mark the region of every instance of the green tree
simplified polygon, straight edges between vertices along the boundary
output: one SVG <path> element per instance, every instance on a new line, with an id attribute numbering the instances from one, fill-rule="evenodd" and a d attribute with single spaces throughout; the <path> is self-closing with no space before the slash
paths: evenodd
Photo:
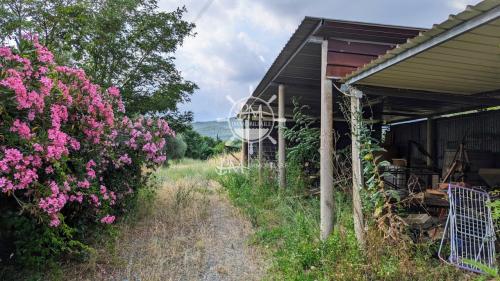
<path id="1" fill-rule="evenodd" d="M 75 65 L 84 69 L 94 82 L 103 86 L 119 85 L 129 115 L 139 114 L 161 115 L 170 121 L 174 129 L 183 130 L 192 119 L 192 112 L 181 112 L 177 105 L 189 101 L 191 95 L 197 87 L 194 83 L 185 80 L 175 66 L 174 53 L 187 37 L 193 35 L 194 25 L 182 19 L 186 11 L 184 7 L 171 12 L 163 12 L 158 10 L 157 0 L 106 0 L 102 1 L 82 0 L 0 0 L 0 41 L 19 43 L 19 39 L 24 33 L 39 34 L 41 42 L 60 55 L 56 58 L 59 63 Z"/>
<path id="2" fill-rule="evenodd" d="M 220 140 L 216 140 L 210 137 L 200 135 L 197 131 L 194 131 L 191 127 L 182 133 L 183 140 L 187 145 L 187 149 L 184 157 L 195 159 L 207 159 L 214 155 L 222 153 L 225 150 L 220 146 L 224 147 L 224 143 Z"/>

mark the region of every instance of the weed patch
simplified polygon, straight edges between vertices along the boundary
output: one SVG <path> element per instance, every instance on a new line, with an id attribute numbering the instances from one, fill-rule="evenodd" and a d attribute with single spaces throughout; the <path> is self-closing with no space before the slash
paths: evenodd
<path id="1" fill-rule="evenodd" d="M 340 191 L 335 194 L 336 202 L 336 219 L 334 231 L 326 241 L 319 241 L 319 198 L 304 196 L 298 187 L 292 187 L 284 191 L 278 189 L 275 183 L 269 180 L 262 185 L 257 185 L 257 171 L 251 169 L 248 173 L 232 173 L 217 178 L 227 191 L 232 202 L 250 219 L 256 230 L 251 242 L 266 249 L 271 257 L 272 263 L 267 276 L 267 280 L 464 280 L 472 280 L 472 276 L 463 273 L 455 268 L 443 265 L 435 257 L 434 245 L 411 245 L 387 244 L 379 232 L 368 233 L 369 248 L 363 253 L 358 247 L 352 220 L 351 198 Z"/>

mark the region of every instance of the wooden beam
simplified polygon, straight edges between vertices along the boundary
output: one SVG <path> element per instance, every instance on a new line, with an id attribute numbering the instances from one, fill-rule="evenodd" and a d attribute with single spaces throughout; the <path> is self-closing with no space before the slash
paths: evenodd
<path id="1" fill-rule="evenodd" d="M 426 148 L 427 151 L 431 157 L 427 157 L 426 162 L 427 166 L 429 167 L 433 167 L 434 160 L 435 142 L 434 135 L 435 137 L 434 129 L 435 131 L 435 119 L 431 118 L 427 118 L 427 124 L 426 131 L 427 135 Z"/>
<path id="2" fill-rule="evenodd" d="M 333 88 L 332 81 L 327 78 L 327 67 L 328 45 L 328 40 L 324 40 L 322 44 L 321 82 L 321 125 L 320 156 L 320 235 L 322 240 L 326 240 L 333 230 L 333 221 L 335 208 L 333 198 Z"/>
<path id="3" fill-rule="evenodd" d="M 260 136 L 263 136 L 263 118 L 262 107 L 260 104 L 259 108 L 258 125 L 258 159 L 259 171 L 258 169 L 259 184 L 262 185 L 263 181 L 263 164 L 264 166 L 263 159 L 263 138 Z"/>
<path id="4" fill-rule="evenodd" d="M 392 88 L 383 87 L 375 86 L 362 86 L 360 85 L 356 87 L 361 90 L 368 95 L 393 97 L 413 99 L 418 100 L 447 102 L 456 104 L 473 105 L 478 105 L 491 106 L 500 105 L 500 98 L 483 97 L 464 95 L 423 91 Z"/>
<path id="5" fill-rule="evenodd" d="M 285 145 L 284 131 L 286 119 L 285 118 L 285 85 L 280 84 L 278 88 L 278 165 L 279 181 L 279 185 L 280 189 L 284 189 L 286 186 L 286 171 L 285 167 L 286 161 L 285 149 L 286 143 Z"/>
<path id="6" fill-rule="evenodd" d="M 242 130 L 243 134 L 242 143 L 242 149 L 241 154 L 242 152 L 241 162 L 243 163 L 241 163 L 243 167 L 247 167 L 248 165 L 248 137 L 246 129 L 246 119 L 242 119 Z"/>

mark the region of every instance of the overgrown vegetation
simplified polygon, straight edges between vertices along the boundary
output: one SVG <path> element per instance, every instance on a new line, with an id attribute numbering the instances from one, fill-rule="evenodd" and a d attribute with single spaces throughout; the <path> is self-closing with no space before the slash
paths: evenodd
<path id="1" fill-rule="evenodd" d="M 356 131 L 359 142 L 360 150 L 360 155 L 363 169 L 364 185 L 361 191 L 363 211 L 367 215 L 365 221 L 370 227 L 374 227 L 378 230 L 384 232 L 384 239 L 389 239 L 397 243 L 405 243 L 409 242 L 403 240 L 407 225 L 404 221 L 394 210 L 398 208 L 398 205 L 401 200 L 397 191 L 385 187 L 384 178 L 384 168 L 388 166 L 389 162 L 382 159 L 381 153 L 386 151 L 380 145 L 380 141 L 373 137 L 374 130 L 372 125 L 367 124 L 363 119 L 363 111 L 353 113 L 353 115 L 357 120 L 358 127 Z M 349 120 L 348 114 L 345 114 L 347 120 Z"/>
<path id="2" fill-rule="evenodd" d="M 294 106 L 293 113 L 293 126 L 284 129 L 284 134 L 287 144 L 287 150 L 286 152 L 287 162 L 294 163 L 289 169 L 293 168 L 298 169 L 292 173 L 297 175 L 311 187 L 313 183 L 308 176 L 316 174 L 319 170 L 319 160 L 320 156 L 319 152 L 320 142 L 320 131 L 314 118 L 304 113 L 308 106 L 300 105 L 300 100 L 294 98 L 292 102 Z"/>
<path id="3" fill-rule="evenodd" d="M 262 185 L 257 185 L 254 179 L 257 175 L 256 171 L 252 170 L 247 174 L 231 173 L 220 178 L 220 182 L 228 191 L 230 197 L 234 204 L 242 209 L 257 230 L 253 242 L 258 244 L 268 249 L 273 257 L 268 279 L 276 280 L 361 280 L 363 274 L 357 270 L 362 262 L 362 257 L 357 247 L 348 212 L 349 204 L 345 197 L 339 195 L 337 205 L 345 211 L 338 213 L 339 226 L 326 243 L 319 240 L 319 201 L 314 198 L 302 198 L 300 189 L 288 189 L 283 192 L 279 191 L 276 185 L 269 181 Z"/>
<path id="4" fill-rule="evenodd" d="M 497 237 L 500 233 L 500 201 L 498 198 L 499 195 L 500 197 L 500 191 L 496 191 L 494 192 L 490 195 L 497 198 L 495 199 L 493 199 L 489 204 L 490 207 L 492 212 L 492 218 L 494 222 L 497 235 Z"/>
<path id="5" fill-rule="evenodd" d="M 393 213 L 389 200 L 397 199 L 383 187 L 381 167 L 386 164 L 380 161 L 376 154 L 382 150 L 377 141 L 372 136 L 372 128 L 363 124 L 359 131 L 360 147 L 366 183 L 363 199 L 364 211 L 368 218 L 369 229 L 366 234 L 367 248 L 363 252 L 359 249 L 353 227 L 350 167 L 350 147 L 335 153 L 335 186 L 337 190 L 335 194 L 335 230 L 326 241 L 319 241 L 319 198 L 305 193 L 304 187 L 310 187 L 308 166 L 319 168 L 319 130 L 312 118 L 303 113 L 305 108 L 294 100 L 294 125 L 286 130 L 287 142 L 287 189 L 283 191 L 277 188 L 273 171 L 267 171 L 266 178 L 260 186 L 255 180 L 258 176 L 256 171 L 252 169 L 247 173 L 233 173 L 221 177 L 220 182 L 226 187 L 233 202 L 243 210 L 257 229 L 254 242 L 270 250 L 273 264 L 268 277 L 272 280 L 467 280 L 471 278 L 455 268 L 443 265 L 436 257 L 437 244 L 414 244 L 401 240 L 402 228 L 393 229 L 394 223 L 399 217 Z M 314 158 L 315 163 L 307 163 Z"/>
<path id="6" fill-rule="evenodd" d="M 169 156 L 169 160 L 172 160 L 177 161 L 185 157 L 185 156 L 187 149 L 187 145 L 182 134 L 179 134 L 175 136 L 171 136 L 167 138 L 166 146 L 166 150 Z"/>
<path id="7" fill-rule="evenodd" d="M 153 212 L 154 204 L 158 188 L 164 181 L 164 174 L 155 172 L 149 179 L 147 185 L 137 190 L 133 198 L 127 206 L 127 212 L 123 214 L 117 224 L 109 225 L 104 228 L 96 226 L 90 226 L 83 232 L 66 227 L 60 232 L 69 233 L 74 241 L 68 246 L 63 235 L 53 235 L 53 230 L 45 228 L 48 232 L 44 232 L 44 228 L 33 224 L 26 225 L 19 231 L 25 233 L 29 239 L 23 240 L 19 242 L 22 247 L 24 243 L 36 249 L 42 249 L 53 257 L 43 260 L 42 266 L 21 266 L 17 264 L 7 263 L 0 267 L 0 280 L 8 281 L 35 280 L 60 281 L 77 278 L 69 278 L 68 273 L 80 270 L 90 273 L 89 271 L 95 271 L 98 263 L 117 265 L 120 261 L 117 256 L 119 251 L 118 238 L 123 234 L 123 226 L 134 225 L 144 220 Z M 62 259 L 57 259 L 58 252 L 53 249 L 68 253 Z M 78 252 L 74 251 L 75 243 L 80 244 L 82 251 Z M 0 218 L 0 224 L 5 225 Z M 37 258 L 35 255 L 28 258 Z M 49 244 L 39 244 L 45 242 Z M 34 238 L 38 236 L 40 239 Z"/>
<path id="8" fill-rule="evenodd" d="M 264 181 L 263 185 L 257 185 L 255 179 L 259 173 L 253 169 L 246 173 L 232 173 L 220 177 L 219 181 L 227 189 L 231 199 L 248 217 L 257 230 L 252 242 L 267 249 L 272 258 L 272 265 L 268 273 L 268 280 L 426 280 L 469 280 L 461 272 L 452 267 L 444 266 L 435 259 L 434 245 L 404 245 L 383 243 L 383 235 L 376 231 L 370 231 L 368 237 L 369 247 L 364 254 L 359 250 L 353 228 L 351 198 L 339 190 L 335 195 L 336 207 L 336 224 L 333 234 L 325 241 L 319 241 L 319 199 L 315 197 L 304 197 L 301 185 L 289 186 L 287 190 L 281 192 L 272 179 Z"/>

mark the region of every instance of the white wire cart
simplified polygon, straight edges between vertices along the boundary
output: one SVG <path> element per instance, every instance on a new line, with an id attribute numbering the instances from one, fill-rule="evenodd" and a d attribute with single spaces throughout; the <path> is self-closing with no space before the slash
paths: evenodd
<path id="1" fill-rule="evenodd" d="M 482 269 L 476 265 L 480 264 L 492 268 L 496 268 L 495 255 L 495 239 L 496 239 L 491 212 L 488 202 L 490 202 L 489 194 L 478 188 L 469 188 L 450 184 L 448 188 L 449 206 L 450 206 L 449 213 L 438 254 L 440 259 L 457 267 L 475 272 L 482 273 Z M 449 255 L 447 258 L 443 257 L 446 246 L 445 245 L 449 246 Z"/>

